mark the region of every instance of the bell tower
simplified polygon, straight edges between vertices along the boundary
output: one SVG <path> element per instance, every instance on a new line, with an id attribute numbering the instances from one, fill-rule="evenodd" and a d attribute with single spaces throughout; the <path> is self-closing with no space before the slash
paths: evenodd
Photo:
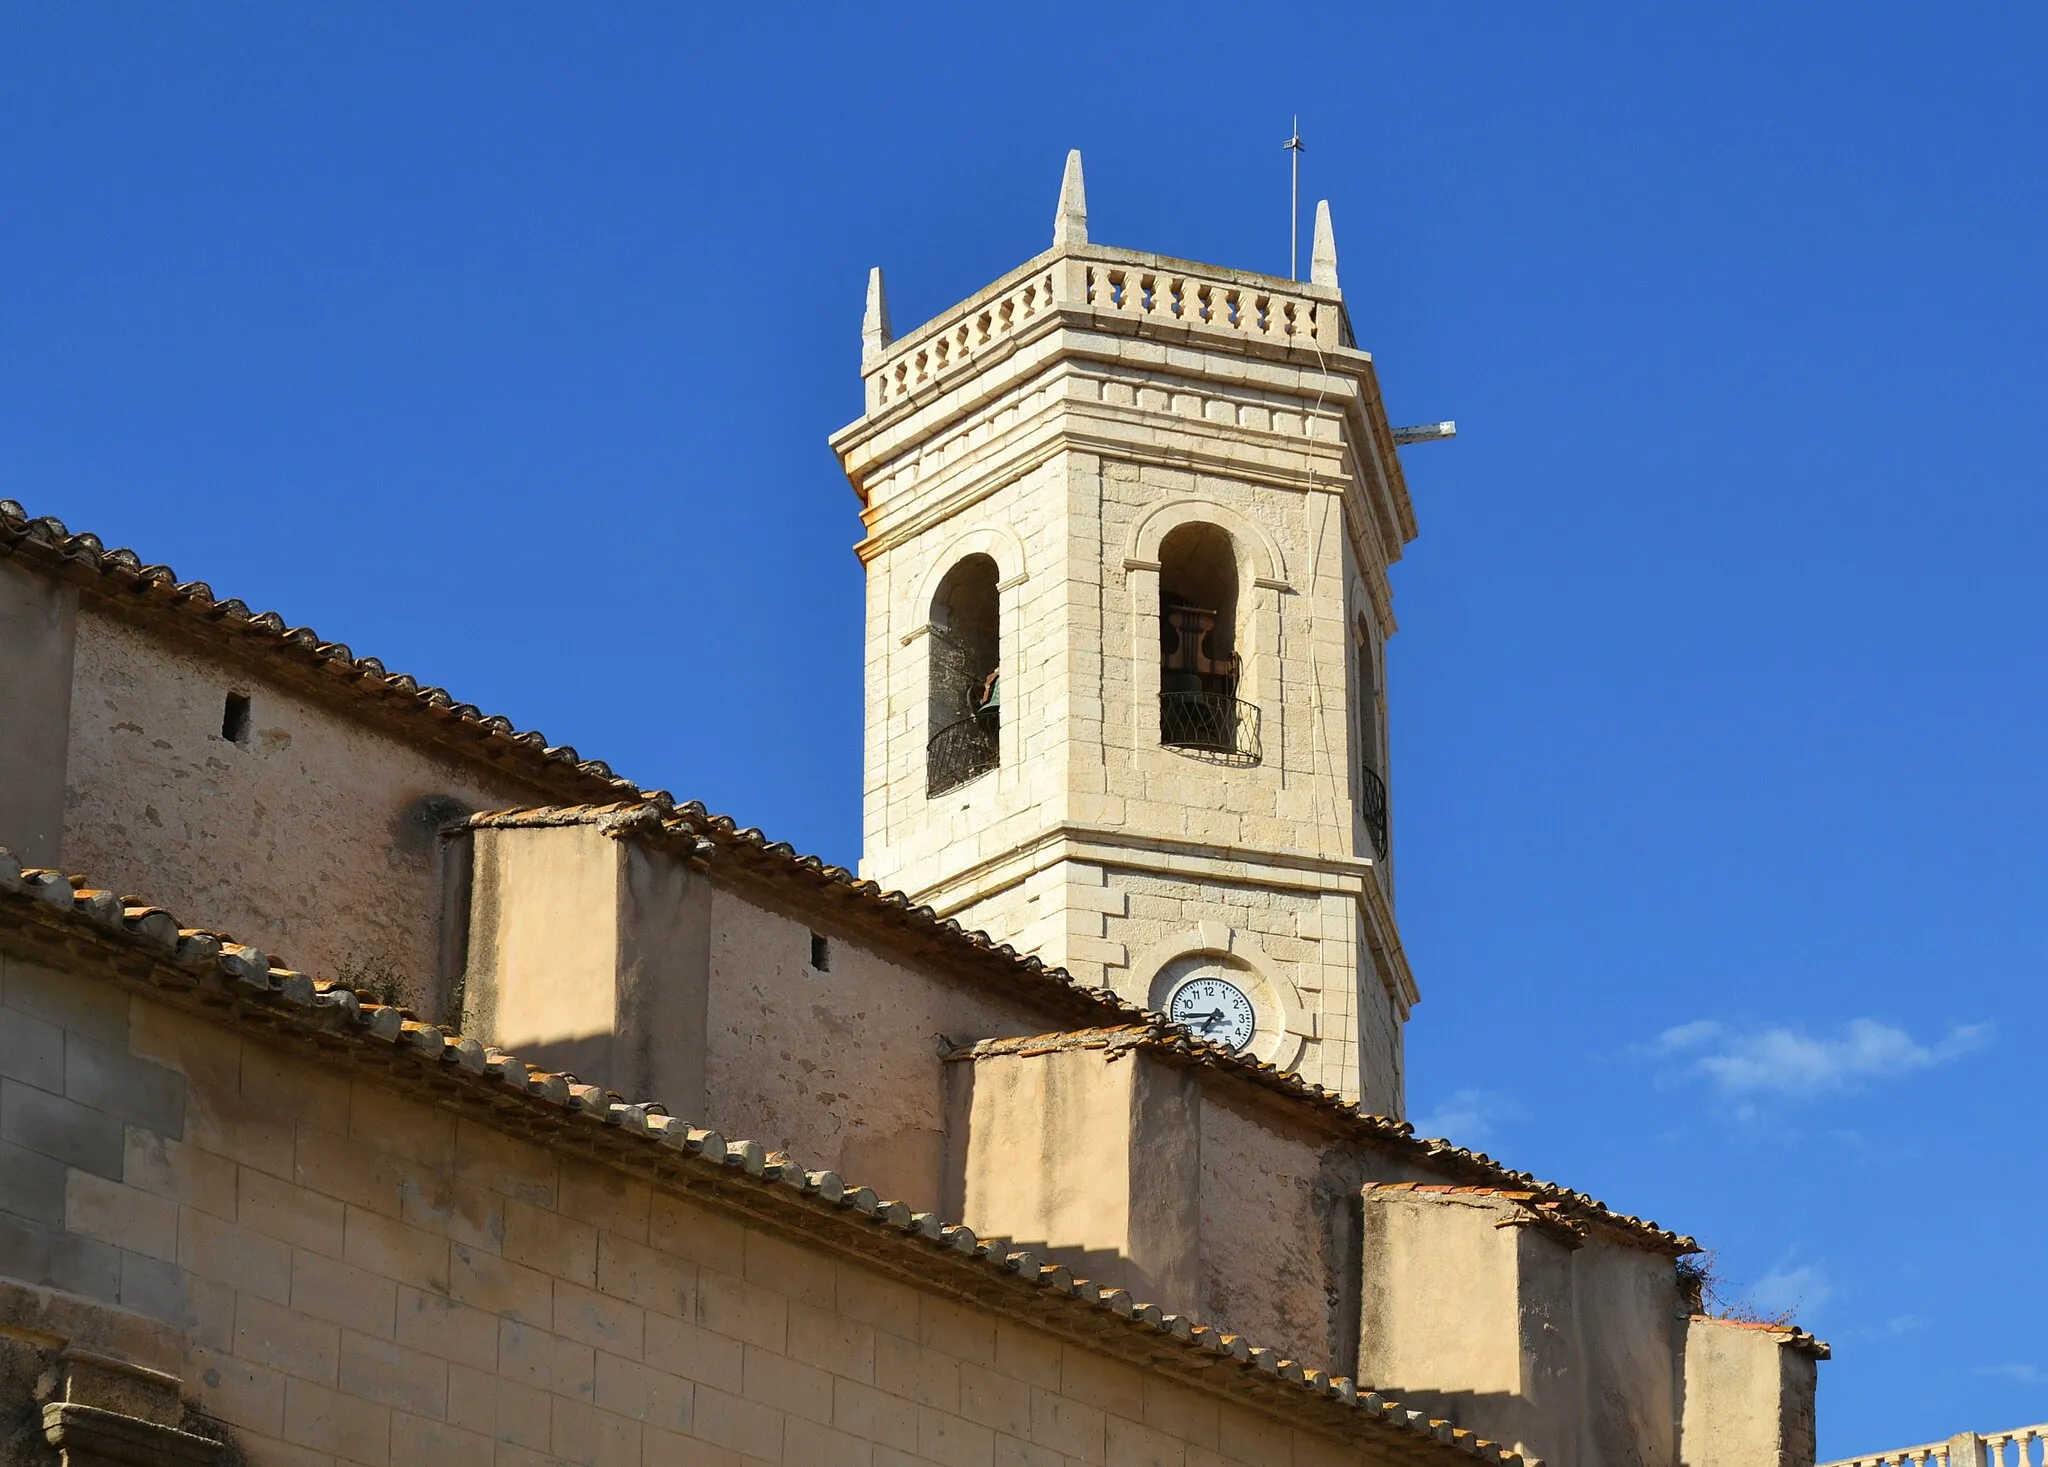
<path id="1" fill-rule="evenodd" d="M 1310 281 L 1298 282 L 1091 244 L 1079 153 L 1068 157 L 1050 248 L 915 331 L 892 335 L 880 270 L 871 273 L 863 338 L 864 414 L 831 440 L 862 506 L 867 593 L 863 875 L 1092 982 L 1394 1117 L 1403 1111 L 1403 1025 L 1417 994 L 1394 922 L 1381 647 L 1394 629 L 1387 572 L 1416 527 L 1371 356 L 1357 347 L 1343 301 L 1327 204 L 1318 205 Z"/>

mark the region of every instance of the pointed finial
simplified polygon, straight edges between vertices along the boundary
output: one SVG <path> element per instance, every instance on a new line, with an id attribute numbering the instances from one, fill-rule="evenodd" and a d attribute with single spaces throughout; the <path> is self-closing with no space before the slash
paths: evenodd
<path id="1" fill-rule="evenodd" d="M 882 268 L 876 266 L 870 270 L 862 328 L 863 359 L 873 359 L 889 346 L 893 337 Z"/>
<path id="2" fill-rule="evenodd" d="M 1081 153 L 1076 148 L 1067 155 L 1056 216 L 1053 243 L 1055 248 L 1076 246 L 1088 243 L 1087 212 Z"/>
<path id="3" fill-rule="evenodd" d="M 1338 284 L 1338 260 L 1328 200 L 1321 200 L 1317 206 L 1312 247 L 1311 283 L 1336 288 Z"/>

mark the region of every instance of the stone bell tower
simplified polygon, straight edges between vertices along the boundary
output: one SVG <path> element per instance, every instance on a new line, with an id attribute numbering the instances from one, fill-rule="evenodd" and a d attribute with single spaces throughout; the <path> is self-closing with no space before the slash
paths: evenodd
<path id="1" fill-rule="evenodd" d="M 864 875 L 1207 1034 L 1398 1117 L 1403 1107 L 1403 1025 L 1417 994 L 1394 922 L 1381 647 L 1394 628 L 1387 572 L 1416 527 L 1371 356 L 1356 346 L 1340 289 L 1327 204 L 1318 206 L 1311 281 L 1303 283 L 1090 244 L 1079 153 L 1069 156 L 1050 249 L 911 333 L 892 335 L 879 269 L 871 274 L 863 341 L 864 414 L 831 440 L 862 505 L 867 576 Z"/>

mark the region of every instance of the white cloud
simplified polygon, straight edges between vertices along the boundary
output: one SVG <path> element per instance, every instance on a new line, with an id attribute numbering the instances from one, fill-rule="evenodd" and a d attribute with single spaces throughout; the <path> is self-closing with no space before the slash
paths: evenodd
<path id="1" fill-rule="evenodd" d="M 1976 1370 L 1978 1374 L 2005 1378 L 2025 1385 L 2048 1384 L 2048 1372 L 2034 1364 L 2002 1364 L 1980 1367 Z"/>
<path id="2" fill-rule="evenodd" d="M 1493 1140 L 1496 1124 L 1521 1120 L 1525 1114 L 1522 1107 L 1510 1097 L 1482 1089 L 1467 1088 L 1455 1091 L 1443 1097 L 1425 1114 L 1413 1119 L 1417 1135 L 1447 1138 L 1467 1148 L 1479 1148 Z"/>
<path id="3" fill-rule="evenodd" d="M 1814 1264 L 1797 1265 L 1782 1264 L 1754 1282 L 1746 1292 L 1745 1300 L 1766 1318 L 1803 1314 L 1819 1310 L 1835 1291 L 1822 1268 Z"/>
<path id="4" fill-rule="evenodd" d="M 1940 1040 L 1923 1044 L 1903 1029 L 1868 1018 L 1851 1020 L 1837 1035 L 1817 1037 L 1780 1025 L 1749 1029 L 1704 1019 L 1667 1029 L 1645 1048 L 1655 1057 L 1681 1059 L 1685 1073 L 1707 1080 L 1729 1098 L 1740 1099 L 1770 1094 L 1805 1097 L 1854 1092 L 1872 1081 L 1901 1077 L 1950 1062 L 1986 1045 L 1992 1035 L 1990 1025 L 1956 1025 Z"/>
<path id="5" fill-rule="evenodd" d="M 1664 1030 L 1650 1047 L 1653 1053 L 1664 1054 L 1679 1052 L 1719 1037 L 1724 1031 L 1724 1026 L 1713 1020 L 1699 1020 Z"/>

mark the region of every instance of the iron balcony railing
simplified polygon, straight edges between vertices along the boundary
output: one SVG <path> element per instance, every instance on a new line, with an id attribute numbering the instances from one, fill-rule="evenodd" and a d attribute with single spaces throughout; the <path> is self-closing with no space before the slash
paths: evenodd
<path id="1" fill-rule="evenodd" d="M 996 768 L 999 762 L 999 709 L 990 707 L 941 728 L 928 742 L 927 769 L 927 796 L 935 796 L 965 783 Z"/>
<path id="2" fill-rule="evenodd" d="M 1205 691 L 1174 691 L 1161 693 L 1161 744 L 1217 762 L 1242 765 L 1257 764 L 1262 758 L 1259 708 L 1227 694 Z"/>
<path id="3" fill-rule="evenodd" d="M 1361 766 L 1359 798 L 1361 815 L 1368 832 L 1376 858 L 1383 860 L 1387 858 L 1390 847 L 1390 838 L 1386 786 L 1379 774 L 1369 766 Z"/>

